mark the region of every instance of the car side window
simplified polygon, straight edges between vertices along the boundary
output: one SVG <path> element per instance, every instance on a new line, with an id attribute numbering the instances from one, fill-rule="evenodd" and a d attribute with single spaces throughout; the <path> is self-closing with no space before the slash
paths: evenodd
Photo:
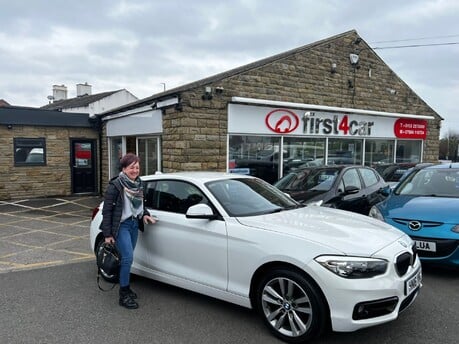
<path id="1" fill-rule="evenodd" d="M 178 213 L 185 214 L 190 206 L 200 203 L 210 204 L 207 199 L 197 187 L 187 182 L 171 180 L 162 180 L 158 181 L 146 183 L 145 192 L 145 206 L 153 209 Z"/>
<path id="2" fill-rule="evenodd" d="M 379 179 L 375 172 L 367 168 L 359 168 L 360 173 L 363 179 L 364 183 L 367 187 L 377 184 Z"/>
<path id="3" fill-rule="evenodd" d="M 344 188 L 352 186 L 359 188 L 357 189 L 362 189 L 362 187 L 360 179 L 357 171 L 355 168 L 351 168 L 353 169 L 348 170 L 344 173 L 343 178 Z"/>

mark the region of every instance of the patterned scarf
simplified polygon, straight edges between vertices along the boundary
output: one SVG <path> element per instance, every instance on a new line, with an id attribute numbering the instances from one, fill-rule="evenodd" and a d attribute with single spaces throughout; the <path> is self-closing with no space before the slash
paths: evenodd
<path id="1" fill-rule="evenodd" d="M 131 209 L 133 214 L 137 214 L 138 210 L 139 210 L 143 203 L 143 187 L 141 181 L 139 177 L 134 181 L 130 179 L 122 172 L 120 172 L 119 177 L 121 184 L 124 188 L 125 193 L 127 197 L 130 201 Z"/>

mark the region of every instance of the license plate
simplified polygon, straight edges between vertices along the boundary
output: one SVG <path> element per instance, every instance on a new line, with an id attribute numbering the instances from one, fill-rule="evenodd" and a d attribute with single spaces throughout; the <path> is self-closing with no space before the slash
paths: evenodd
<path id="1" fill-rule="evenodd" d="M 405 283 L 405 289 L 406 293 L 404 294 L 408 295 L 420 286 L 422 281 L 422 271 L 420 268 L 420 270 L 416 272 L 414 276 L 410 277 Z"/>
<path id="2" fill-rule="evenodd" d="M 417 249 L 420 250 L 425 251 L 436 252 L 436 243 L 434 242 L 425 241 L 415 240 L 416 246 Z"/>

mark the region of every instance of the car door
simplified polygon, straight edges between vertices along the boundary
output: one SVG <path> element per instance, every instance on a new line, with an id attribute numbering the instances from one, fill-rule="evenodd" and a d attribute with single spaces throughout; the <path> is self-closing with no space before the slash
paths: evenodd
<path id="1" fill-rule="evenodd" d="M 154 273 L 166 274 L 167 278 L 180 279 L 186 283 L 191 282 L 202 284 L 223 290 L 227 289 L 227 232 L 224 220 L 192 219 L 186 218 L 185 213 L 189 206 L 199 203 L 209 203 L 207 198 L 198 187 L 190 183 L 176 180 L 160 180 L 145 183 L 146 207 L 150 213 L 158 218 L 157 223 L 145 226 L 145 231 L 139 235 L 138 245 L 135 251 L 135 262 Z"/>
<path id="2" fill-rule="evenodd" d="M 363 205 L 363 214 L 367 215 L 369 212 L 372 206 L 380 202 L 385 198 L 380 191 L 385 186 L 385 182 L 382 181 L 380 176 L 372 169 L 363 167 L 359 167 L 359 172 L 362 178 L 364 186 L 365 194 Z"/>
<path id="3" fill-rule="evenodd" d="M 364 214 L 366 207 L 366 202 L 365 198 L 366 196 L 357 168 L 348 168 L 343 172 L 338 188 L 337 192 L 341 196 L 337 202 L 336 207 L 340 209 L 361 213 Z M 354 191 L 350 192 L 353 188 Z"/>

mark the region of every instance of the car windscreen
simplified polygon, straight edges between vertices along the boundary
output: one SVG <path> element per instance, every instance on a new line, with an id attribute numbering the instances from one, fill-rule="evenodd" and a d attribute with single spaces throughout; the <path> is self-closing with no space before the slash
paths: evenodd
<path id="1" fill-rule="evenodd" d="M 431 196 L 444 197 L 459 197 L 459 169 L 430 169 L 426 168 L 418 171 L 411 174 L 398 186 L 394 192 L 401 195 Z"/>
<path id="2" fill-rule="evenodd" d="M 272 213 L 284 210 L 291 209 L 303 206 L 273 186 L 259 179 L 245 178 L 235 179 L 229 179 L 214 181 L 206 183 L 206 186 L 230 216 L 249 216 Z"/>

